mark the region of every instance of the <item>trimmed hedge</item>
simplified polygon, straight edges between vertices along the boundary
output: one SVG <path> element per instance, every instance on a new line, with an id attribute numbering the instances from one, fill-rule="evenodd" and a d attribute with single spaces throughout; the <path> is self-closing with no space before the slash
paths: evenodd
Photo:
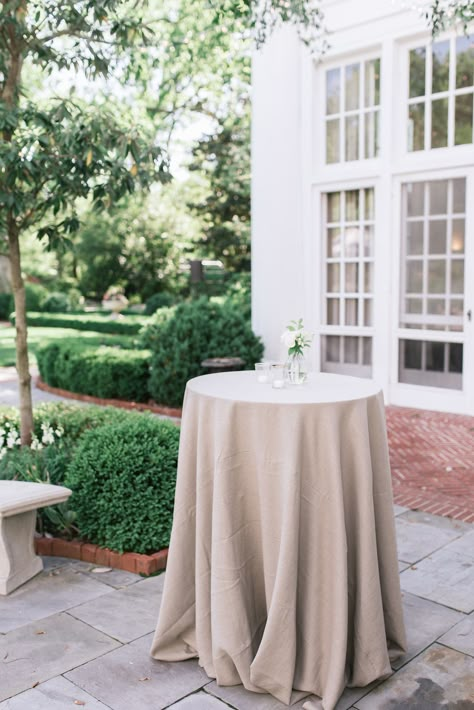
<path id="1" fill-rule="evenodd" d="M 86 432 L 76 449 L 67 473 L 65 484 L 74 491 L 69 503 L 75 513 L 77 525 L 83 535 L 95 543 L 121 552 L 126 551 L 148 553 L 168 546 L 172 521 L 179 440 L 179 430 L 174 424 L 141 414 L 135 420 L 117 425 L 108 425 Z"/>
<path id="2" fill-rule="evenodd" d="M 166 292 L 160 292 L 155 294 L 154 294 L 147 299 L 146 304 L 145 311 L 145 315 L 149 316 L 154 314 L 158 309 L 165 307 L 170 307 L 176 302 L 177 298 L 170 293 Z"/>
<path id="3" fill-rule="evenodd" d="M 263 345 L 260 339 L 253 333 L 249 322 L 232 303 L 218 303 L 204 298 L 195 301 L 181 304 L 172 309 L 163 309 L 146 329 L 142 332 L 142 340 L 152 351 L 149 389 L 152 397 L 155 401 L 171 406 L 181 406 L 186 383 L 190 378 L 206 373 L 200 365 L 204 359 L 212 357 L 242 357 L 245 369 L 252 369 L 255 363 L 261 360 L 263 353 Z"/>
<path id="4" fill-rule="evenodd" d="M 83 341 L 67 340 L 65 341 L 53 341 L 37 349 L 36 355 L 41 378 L 50 386 L 62 388 L 72 392 L 104 398 L 109 398 L 140 402 L 145 402 L 149 399 L 148 386 L 150 353 L 146 350 L 138 350 L 124 349 L 118 346 L 92 346 Z"/>
<path id="5" fill-rule="evenodd" d="M 0 293 L 0 320 L 8 320 L 11 313 L 14 307 L 13 295 L 8 293 Z"/>
<path id="6" fill-rule="evenodd" d="M 105 315 L 93 314 L 65 314 L 28 312 L 27 317 L 27 324 L 32 326 L 45 327 L 56 327 L 69 328 L 84 331 L 94 331 L 104 333 L 130 335 L 134 335 L 139 333 L 143 326 L 147 323 L 147 319 L 141 316 L 124 316 L 118 319 L 112 319 L 109 314 Z M 13 326 L 15 323 L 15 314 L 11 313 L 10 320 Z"/>

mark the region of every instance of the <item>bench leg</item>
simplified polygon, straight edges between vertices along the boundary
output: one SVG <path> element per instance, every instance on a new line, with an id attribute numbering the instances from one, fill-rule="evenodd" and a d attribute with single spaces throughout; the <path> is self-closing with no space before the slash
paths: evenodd
<path id="1" fill-rule="evenodd" d="M 42 559 L 35 554 L 34 545 L 34 534 L 36 522 L 36 511 L 31 511 L 8 517 L 0 517 L 0 595 L 6 595 L 37 574 L 43 569 Z"/>

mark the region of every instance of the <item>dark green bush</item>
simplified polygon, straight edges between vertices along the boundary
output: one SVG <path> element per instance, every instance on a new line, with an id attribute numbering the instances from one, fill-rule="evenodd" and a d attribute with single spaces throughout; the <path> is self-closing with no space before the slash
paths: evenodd
<path id="1" fill-rule="evenodd" d="M 176 426 L 152 416 L 136 414 L 134 420 L 117 426 L 108 425 L 89 431 L 81 438 L 67 472 L 66 483 L 73 491 L 70 503 L 77 516 L 77 524 L 82 534 L 95 543 L 118 551 L 151 552 L 168 546 L 172 521 L 179 439 L 179 431 Z"/>
<path id="2" fill-rule="evenodd" d="M 231 302 L 221 304 L 205 299 L 200 299 L 195 301 L 178 305 L 173 311 L 153 322 L 143 333 L 143 340 L 152 351 L 150 381 L 150 394 L 155 401 L 172 406 L 181 406 L 186 383 L 189 379 L 205 372 L 201 366 L 203 360 L 210 357 L 241 357 L 244 361 L 246 369 L 251 369 L 255 363 L 261 359 L 263 352 L 263 346 L 260 339 L 253 333 L 249 322 Z"/>
<path id="3" fill-rule="evenodd" d="M 146 302 L 145 315 L 149 316 L 152 315 L 159 309 L 172 306 L 176 301 L 176 297 L 171 294 L 167 292 L 160 292 L 152 295 Z"/>
<path id="4" fill-rule="evenodd" d="M 30 283 L 25 283 L 26 307 L 27 311 L 41 311 L 43 306 L 44 301 L 48 295 L 48 291 L 45 287 L 40 284 Z"/>
<path id="5" fill-rule="evenodd" d="M 42 307 L 42 311 L 49 313 L 67 313 L 70 309 L 70 302 L 68 297 L 66 294 L 59 292 L 53 292 L 47 296 L 43 302 Z"/>
<path id="6" fill-rule="evenodd" d="M 84 331 L 94 331 L 104 333 L 130 335 L 138 334 L 142 327 L 147 323 L 147 319 L 141 316 L 123 316 L 115 319 L 108 315 L 83 313 L 75 314 L 65 314 L 29 312 L 27 316 L 27 321 L 28 325 L 40 327 L 52 327 L 69 328 Z M 13 313 L 9 319 L 14 326 L 15 323 L 15 317 Z"/>
<path id="7" fill-rule="evenodd" d="M 8 320 L 11 312 L 14 310 L 14 306 L 13 295 L 8 293 L 0 293 L 0 320 Z"/>
<path id="8" fill-rule="evenodd" d="M 87 341 L 68 340 L 64 341 L 53 341 L 39 348 L 36 354 L 41 377 L 48 385 L 68 390 L 72 392 L 91 395 L 99 397 L 141 402 L 148 401 L 148 385 L 150 352 L 143 350 L 135 350 L 125 349 L 118 346 L 90 346 Z"/>

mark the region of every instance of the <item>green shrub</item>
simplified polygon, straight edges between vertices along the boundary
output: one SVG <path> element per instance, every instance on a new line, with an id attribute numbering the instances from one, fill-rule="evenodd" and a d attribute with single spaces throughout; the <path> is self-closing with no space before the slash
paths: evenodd
<path id="1" fill-rule="evenodd" d="M 28 325 L 40 327 L 52 327 L 69 328 L 84 331 L 94 331 L 104 333 L 130 335 L 138 334 L 142 328 L 147 322 L 146 318 L 142 316 L 122 316 L 116 319 L 112 318 L 109 314 L 90 313 L 67 314 L 29 312 L 27 315 L 27 321 Z M 13 313 L 10 318 L 12 325 L 15 325 L 15 316 Z"/>
<path id="2" fill-rule="evenodd" d="M 0 293 L 0 320 L 8 320 L 11 312 L 14 310 L 14 304 L 13 295 L 8 293 Z"/>
<path id="3" fill-rule="evenodd" d="M 173 310 L 151 324 L 143 334 L 143 341 L 152 349 L 150 383 L 150 394 L 155 401 L 172 406 L 181 406 L 186 383 L 189 379 L 205 372 L 201 366 L 203 360 L 210 357 L 241 357 L 244 361 L 246 369 L 251 369 L 254 363 L 261 359 L 263 352 L 263 346 L 260 340 L 252 331 L 249 323 L 236 307 L 229 303 L 220 304 L 206 299 L 200 299 L 193 302 L 180 304 Z"/>
<path id="4" fill-rule="evenodd" d="M 176 302 L 176 297 L 171 294 L 167 292 L 160 292 L 153 295 L 146 301 L 145 315 L 149 316 L 152 315 L 159 309 L 172 306 Z"/>
<path id="5" fill-rule="evenodd" d="M 118 346 L 92 346 L 83 341 L 67 340 L 65 341 L 53 341 L 39 348 L 36 354 L 41 377 L 48 385 L 68 390 L 72 392 L 91 395 L 103 398 L 110 398 L 141 402 L 147 401 L 150 351 L 124 349 Z"/>
<path id="6" fill-rule="evenodd" d="M 27 311 L 41 311 L 43 306 L 44 301 L 48 295 L 48 291 L 45 287 L 40 284 L 30 283 L 25 283 L 26 307 Z"/>
<path id="7" fill-rule="evenodd" d="M 80 440 L 68 469 L 66 483 L 73 491 L 70 503 L 77 516 L 77 524 L 82 534 L 92 542 L 118 551 L 151 552 L 168 546 L 171 530 L 179 438 L 179 430 L 174 424 L 143 414 L 121 425 L 108 425 L 88 431 Z"/>
<path id="8" fill-rule="evenodd" d="M 66 294 L 59 292 L 54 292 L 49 294 L 43 302 L 42 306 L 43 312 L 54 313 L 67 313 L 70 309 L 70 302 L 68 297 Z"/>

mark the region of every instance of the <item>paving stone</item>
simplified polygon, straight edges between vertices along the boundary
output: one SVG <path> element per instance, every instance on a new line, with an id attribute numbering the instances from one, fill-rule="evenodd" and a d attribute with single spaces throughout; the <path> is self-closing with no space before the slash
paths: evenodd
<path id="1" fill-rule="evenodd" d="M 98 598 L 71 609 L 69 613 L 114 638 L 124 643 L 132 641 L 153 631 L 156 627 L 164 580 L 164 575 L 143 580 L 124 589 L 111 592 L 105 599 Z"/>
<path id="2" fill-rule="evenodd" d="M 474 610 L 474 530 L 459 538 L 402 573 L 400 578 L 402 588 L 409 592 L 459 610 L 468 613 Z"/>
<path id="3" fill-rule="evenodd" d="M 409 567 L 411 566 L 409 565 L 411 564 L 400 561 L 398 561 L 398 569 L 400 573 Z"/>
<path id="4" fill-rule="evenodd" d="M 177 710 L 229 710 L 229 706 L 216 698 L 202 691 L 200 691 L 181 700 L 169 707 Z"/>
<path id="5" fill-rule="evenodd" d="M 392 667 L 396 669 L 404 665 L 411 659 L 436 641 L 439 637 L 465 618 L 461 613 L 443 606 L 407 593 L 403 593 L 403 606 L 408 648 L 406 654 L 392 663 Z"/>
<path id="6" fill-rule="evenodd" d="M 43 561 L 44 570 L 46 571 L 58 568 L 67 565 L 71 565 L 71 559 L 63 557 L 55 556 L 41 556 Z"/>
<path id="7" fill-rule="evenodd" d="M 33 689 L 28 690 L 0 703 L 0 710 L 63 710 L 76 707 L 79 702 L 83 703 L 86 710 L 108 710 L 107 707 L 63 677 L 60 676 L 39 685 Z"/>
<path id="8" fill-rule="evenodd" d="M 454 649 L 469 655 L 474 656 L 474 616 L 472 615 L 464 619 L 445 634 L 439 638 L 439 642 Z"/>
<path id="9" fill-rule="evenodd" d="M 76 571 L 69 566 L 59 568 L 43 572 L 23 585 L 6 597 L 0 598 L 0 632 L 4 633 L 34 621 L 68 609 L 77 605 L 106 594 L 113 593 L 111 587 L 81 574 Z"/>
<path id="10" fill-rule="evenodd" d="M 393 505 L 394 511 L 394 515 L 397 516 L 410 510 L 409 509 L 409 508 L 395 504 Z"/>
<path id="11" fill-rule="evenodd" d="M 118 647 L 118 643 L 100 632 L 73 618 L 67 614 L 61 613 L 24 626 L 0 637 L 0 701 L 31 688 L 36 683 L 48 680 Z"/>
<path id="12" fill-rule="evenodd" d="M 160 710 L 205 686 L 210 680 L 195 659 L 176 663 L 166 663 L 151 659 L 150 652 L 153 634 L 150 634 L 68 673 L 67 678 L 114 710 L 138 710 L 149 708 Z"/>
<path id="13" fill-rule="evenodd" d="M 71 566 L 82 573 L 91 576 L 91 578 L 98 579 L 103 583 L 117 589 L 132 585 L 144 579 L 140 575 L 117 569 L 111 569 L 107 572 L 99 573 L 93 571 L 98 569 L 98 566 L 90 563 L 79 561 L 71 562 Z"/>
<path id="14" fill-rule="evenodd" d="M 412 707 L 421 710 L 456 710 L 472 710 L 474 706 L 474 658 L 436 643 L 354 705 L 360 710 L 407 710 Z"/>
<path id="15" fill-rule="evenodd" d="M 422 523 L 426 525 L 430 525 L 438 529 L 451 530 L 460 534 L 460 535 L 473 530 L 473 526 L 471 524 L 450 518 L 435 515 L 421 511 L 414 511 L 406 509 L 406 511 L 402 514 L 401 519 L 411 522 L 415 522 Z"/>
<path id="16" fill-rule="evenodd" d="M 456 530 L 439 528 L 429 524 L 408 520 L 404 517 L 397 517 L 395 521 L 397 536 L 398 558 L 400 560 L 412 564 L 418 561 L 457 538 L 462 533 Z"/>
<path id="17" fill-rule="evenodd" d="M 249 691 L 241 685 L 233 686 L 220 686 L 213 680 L 206 688 L 206 692 L 208 692 L 239 710 L 284 710 L 287 706 L 269 694 L 262 694 Z M 309 699 L 308 693 L 293 691 L 290 702 L 292 708 L 299 710 L 303 708 L 304 701 Z M 315 697 L 311 696 L 312 700 Z"/>

